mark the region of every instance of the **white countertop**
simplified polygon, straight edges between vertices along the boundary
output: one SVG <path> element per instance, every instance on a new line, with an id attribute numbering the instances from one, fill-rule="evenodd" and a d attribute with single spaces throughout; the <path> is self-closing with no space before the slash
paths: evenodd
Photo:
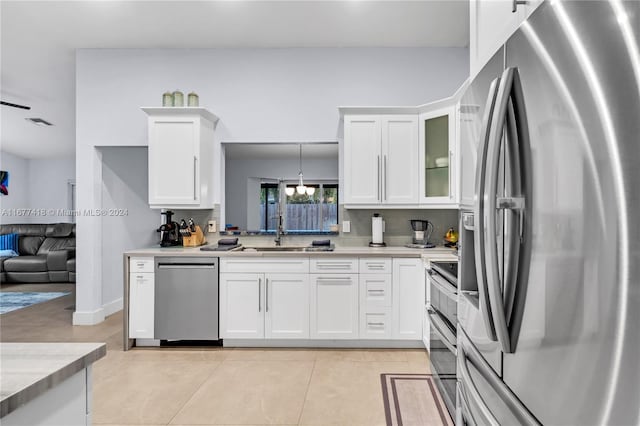
<path id="1" fill-rule="evenodd" d="M 194 256 L 217 257 L 282 257 L 337 256 L 369 256 L 435 258 L 442 258 L 456 260 L 458 259 L 455 250 L 441 246 L 429 249 L 415 249 L 402 246 L 377 247 L 359 246 L 345 246 L 341 247 L 336 247 L 332 252 L 316 251 L 269 252 L 247 251 L 201 251 L 199 247 L 166 247 L 168 248 L 154 247 L 144 248 L 125 251 L 125 256 Z"/>
<path id="2" fill-rule="evenodd" d="M 31 400 L 47 391 L 104 356 L 106 352 L 106 345 L 102 343 L 7 343 L 3 342 L 0 346 L 0 417 L 3 417 Z"/>

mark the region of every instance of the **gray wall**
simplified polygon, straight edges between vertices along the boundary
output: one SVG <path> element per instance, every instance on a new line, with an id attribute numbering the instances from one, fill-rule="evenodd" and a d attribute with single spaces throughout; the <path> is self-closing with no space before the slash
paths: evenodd
<path id="1" fill-rule="evenodd" d="M 71 180 L 75 180 L 75 157 L 62 157 L 64 158 L 40 159 L 30 159 L 29 164 L 30 186 L 30 203 L 33 208 L 40 209 L 69 209 L 71 206 L 71 196 L 69 182 Z M 71 217 L 56 213 L 55 216 L 48 215 L 46 218 L 33 218 L 33 222 L 45 223 L 60 222 L 68 222 L 73 221 Z"/>
<path id="2" fill-rule="evenodd" d="M 246 158 L 234 160 L 227 159 L 226 163 L 225 222 L 234 224 L 242 229 L 247 229 L 248 220 L 247 213 L 249 208 L 248 204 L 249 178 L 281 178 L 294 181 L 298 180 L 298 161 L 289 159 L 266 159 Z M 305 181 L 322 180 L 338 180 L 338 159 L 317 158 L 319 159 L 305 159 L 303 163 L 303 173 Z M 255 201 L 259 193 L 249 197 Z M 250 208 L 257 208 L 256 204 Z M 250 229 L 259 229 L 254 227 Z M 259 182 L 257 185 L 259 190 Z"/>
<path id="3" fill-rule="evenodd" d="M 102 261 L 107 266 L 102 268 L 102 299 L 107 302 L 113 302 L 122 297 L 123 274 L 123 260 L 122 255 L 125 250 L 154 245 L 159 237 L 155 231 L 161 222 L 159 212 L 148 207 L 148 184 L 147 147 L 100 147 L 103 168 L 102 197 L 102 209 L 126 210 L 121 215 L 117 214 L 105 216 L 102 221 Z"/>
<path id="4" fill-rule="evenodd" d="M 27 159 L 11 154 L 4 152 L 0 152 L 0 169 L 9 172 L 9 184 L 8 189 L 9 195 L 0 195 L 0 208 L 4 211 L 0 218 L 0 222 L 5 224 L 14 223 L 25 223 L 30 222 L 31 217 L 17 216 L 12 215 L 12 209 L 29 208 L 29 168 Z"/>
<path id="5" fill-rule="evenodd" d="M 452 95 L 468 76 L 468 48 L 298 48 L 289 49 L 79 49 L 77 55 L 77 104 L 80 134 L 91 138 L 92 145 L 147 145 L 146 120 L 140 106 L 160 106 L 162 93 L 168 90 L 196 91 L 200 97 L 200 104 L 220 117 L 216 132 L 219 141 L 256 140 L 336 140 L 339 121 L 337 106 L 346 105 L 380 106 L 397 105 L 414 106 Z"/>
<path id="6" fill-rule="evenodd" d="M 71 195 L 69 181 L 75 179 L 75 157 L 66 157 L 46 159 L 26 159 L 3 151 L 0 155 L 0 169 L 9 171 L 10 175 L 9 184 L 9 195 L 0 197 L 0 202 L 5 214 L 0 217 L 1 223 L 43 223 L 70 222 L 73 218 L 58 210 L 68 210 L 70 206 Z M 18 215 L 13 213 L 10 209 L 32 209 L 37 210 L 38 214 Z"/>
<path id="7" fill-rule="evenodd" d="M 380 106 L 389 105 L 413 106 L 450 96 L 468 76 L 468 48 L 313 48 L 309 49 L 79 49 L 76 55 L 76 161 L 79 209 L 103 208 L 105 203 L 118 202 L 120 208 L 145 207 L 138 203 L 139 192 L 112 201 L 100 196 L 104 173 L 117 166 L 112 161 L 104 168 L 100 153 L 94 148 L 104 146 L 147 146 L 147 119 L 140 106 L 161 106 L 161 94 L 168 90 L 196 91 L 200 96 L 200 104 L 220 117 L 216 132 L 216 143 L 242 141 L 290 141 L 335 140 L 341 138 L 338 105 Z M 75 324 L 90 324 L 99 321 L 105 306 L 122 299 L 122 284 L 116 273 L 109 279 L 107 270 L 119 271 L 122 254 L 105 251 L 104 240 L 125 241 L 138 247 L 148 245 L 148 240 L 129 240 L 130 230 L 150 229 L 150 219 L 159 213 L 147 208 L 147 212 L 126 218 L 126 227 L 103 223 L 114 219 L 78 216 L 78 273 Z M 145 156 L 134 154 L 130 167 L 136 169 L 137 183 L 123 179 L 118 185 L 131 185 L 142 191 L 144 186 L 139 181 L 146 173 Z M 218 149 L 214 154 L 214 174 L 218 183 L 224 181 L 224 169 Z M 215 203 L 221 203 L 225 196 L 219 187 L 214 189 Z M 210 217 L 220 216 L 219 211 L 209 212 Z M 120 172 L 113 172 L 112 182 Z"/>

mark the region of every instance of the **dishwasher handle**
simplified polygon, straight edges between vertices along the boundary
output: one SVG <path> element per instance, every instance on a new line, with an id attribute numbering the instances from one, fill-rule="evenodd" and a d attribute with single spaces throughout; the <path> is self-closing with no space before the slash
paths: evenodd
<path id="1" fill-rule="evenodd" d="M 213 263 L 208 264 L 202 263 L 196 263 L 198 264 L 190 263 L 158 263 L 158 269 L 215 269 L 217 264 Z"/>

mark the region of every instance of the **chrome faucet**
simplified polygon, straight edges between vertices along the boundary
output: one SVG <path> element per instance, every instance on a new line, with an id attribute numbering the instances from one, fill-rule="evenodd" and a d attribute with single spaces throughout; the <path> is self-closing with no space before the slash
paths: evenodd
<path id="1" fill-rule="evenodd" d="M 279 181 L 279 195 L 280 193 L 277 212 L 278 216 L 278 224 L 276 228 L 276 237 L 274 241 L 276 246 L 281 246 L 282 238 L 284 234 L 283 223 L 283 213 L 282 209 L 283 199 L 282 195 L 284 186 L 283 185 L 283 181 L 281 178 Z"/>
<path id="2" fill-rule="evenodd" d="M 282 238 L 284 234 L 282 224 L 283 218 L 279 211 L 278 220 L 278 225 L 276 229 L 276 237 L 274 241 L 275 241 L 276 246 L 280 246 L 281 244 Z"/>

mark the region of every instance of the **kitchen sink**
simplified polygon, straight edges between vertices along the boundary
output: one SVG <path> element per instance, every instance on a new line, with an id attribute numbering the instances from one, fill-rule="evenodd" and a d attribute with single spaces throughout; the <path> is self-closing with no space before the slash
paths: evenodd
<path id="1" fill-rule="evenodd" d="M 269 252 L 304 252 L 306 247 L 282 246 L 276 246 L 274 247 L 244 247 L 242 251 L 248 251 Z"/>
<path id="2" fill-rule="evenodd" d="M 241 250 L 245 251 L 268 252 L 300 252 L 333 251 L 335 247 L 331 246 L 270 246 L 268 247 L 245 247 Z"/>

